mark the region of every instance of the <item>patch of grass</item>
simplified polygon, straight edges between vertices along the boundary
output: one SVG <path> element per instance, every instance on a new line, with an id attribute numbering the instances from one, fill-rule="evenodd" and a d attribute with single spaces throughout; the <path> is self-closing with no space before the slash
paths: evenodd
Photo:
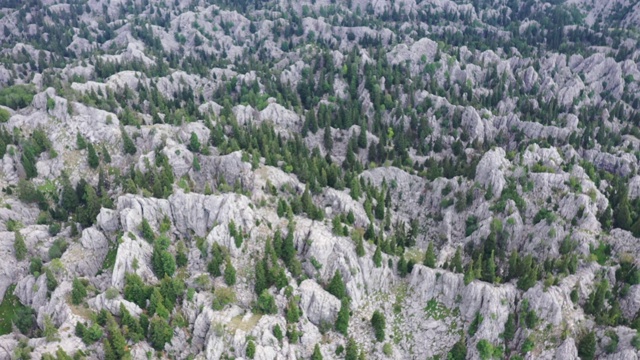
<path id="1" fill-rule="evenodd" d="M 6 291 L 3 301 L 0 304 L 0 335 L 4 335 L 8 334 L 12 332 L 12 325 L 17 313 L 19 309 L 25 307 L 20 302 L 18 298 L 14 294 L 15 285 L 11 285 Z"/>
<path id="2" fill-rule="evenodd" d="M 435 320 L 443 320 L 451 315 L 451 310 L 441 303 L 434 299 L 429 300 L 425 309 L 426 314 L 427 318 L 432 318 Z"/>
<path id="3" fill-rule="evenodd" d="M 111 244 L 109 248 L 108 252 L 103 262 L 102 267 L 99 272 L 99 274 L 103 272 L 104 271 L 111 269 L 115 264 L 118 249 L 119 243 L 120 242 L 116 242 L 112 244 Z"/>
<path id="4" fill-rule="evenodd" d="M 228 329 L 233 333 L 237 330 L 241 330 L 248 333 L 257 325 L 262 316 L 261 314 L 254 314 L 246 321 L 243 320 L 244 316 L 243 315 L 239 315 L 235 317 L 230 321 L 228 325 Z"/>

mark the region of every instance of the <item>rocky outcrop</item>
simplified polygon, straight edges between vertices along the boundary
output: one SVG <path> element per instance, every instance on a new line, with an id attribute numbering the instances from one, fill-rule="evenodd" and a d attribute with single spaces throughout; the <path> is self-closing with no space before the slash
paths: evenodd
<path id="1" fill-rule="evenodd" d="M 305 280 L 300 285 L 298 289 L 301 295 L 301 307 L 307 319 L 317 326 L 324 324 L 332 324 L 334 323 L 341 305 L 339 300 L 327 292 L 314 281 L 310 280 Z"/>

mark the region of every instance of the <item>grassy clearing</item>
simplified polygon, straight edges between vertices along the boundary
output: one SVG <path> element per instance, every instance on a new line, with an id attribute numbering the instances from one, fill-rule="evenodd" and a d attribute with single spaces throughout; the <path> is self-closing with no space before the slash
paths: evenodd
<path id="1" fill-rule="evenodd" d="M 14 294 L 15 285 L 11 285 L 6 292 L 3 300 L 0 304 L 0 335 L 4 335 L 8 334 L 12 332 L 12 325 L 17 313 L 18 309 L 24 307 L 19 300 Z"/>

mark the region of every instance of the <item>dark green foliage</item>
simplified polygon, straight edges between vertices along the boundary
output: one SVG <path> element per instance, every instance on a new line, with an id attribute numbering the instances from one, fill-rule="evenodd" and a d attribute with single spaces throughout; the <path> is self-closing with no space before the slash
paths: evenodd
<path id="1" fill-rule="evenodd" d="M 142 220 L 141 227 L 142 237 L 150 243 L 153 243 L 155 240 L 155 234 L 149 223 L 146 219 L 147 218 L 143 218 Z"/>
<path id="2" fill-rule="evenodd" d="M 345 298 L 347 294 L 346 291 L 346 287 L 344 283 L 340 272 L 336 271 L 329 284 L 327 287 L 327 291 L 336 297 L 336 298 L 341 299 Z"/>
<path id="3" fill-rule="evenodd" d="M 322 353 L 318 344 L 316 344 L 314 348 L 314 350 L 311 357 L 311 360 L 323 360 L 323 358 Z"/>
<path id="4" fill-rule="evenodd" d="M 256 350 L 256 346 L 253 340 L 249 340 L 247 344 L 245 354 L 246 352 L 246 357 L 249 359 L 254 359 Z"/>
<path id="5" fill-rule="evenodd" d="M 188 146 L 188 149 L 193 152 L 198 153 L 200 152 L 201 148 L 201 144 L 199 140 L 197 135 L 193 132 L 192 131 L 190 138 L 190 142 Z"/>
<path id="6" fill-rule="evenodd" d="M 146 286 L 140 277 L 140 276 L 134 273 L 127 273 L 125 277 L 124 298 L 129 301 L 133 302 L 142 308 L 145 308 L 147 299 L 150 297 L 151 293 L 150 287 Z"/>
<path id="7" fill-rule="evenodd" d="M 462 337 L 459 341 L 455 343 L 452 349 L 448 352 L 447 359 L 452 360 L 465 360 L 467 355 L 467 348 L 466 346 L 464 337 Z"/>
<path id="8" fill-rule="evenodd" d="M 385 331 L 386 323 L 384 315 L 376 309 L 373 314 L 371 320 L 371 324 L 374 330 L 376 341 L 380 342 L 384 341 L 385 337 Z"/>
<path id="9" fill-rule="evenodd" d="M 382 262 L 382 258 L 381 251 L 379 246 L 376 246 L 376 249 L 373 256 L 373 261 L 376 268 L 378 268 L 381 266 Z"/>
<path id="10" fill-rule="evenodd" d="M 514 315 L 510 313 L 505 324 L 505 327 L 503 335 L 505 341 L 510 342 L 514 337 L 515 333 L 517 329 L 516 326 L 515 317 Z"/>
<path id="11" fill-rule="evenodd" d="M 450 267 L 454 272 L 458 273 L 462 273 L 463 271 L 462 260 L 461 249 L 458 247 L 454 256 L 451 262 Z"/>
<path id="12" fill-rule="evenodd" d="M 57 238 L 53 243 L 51 247 L 49 248 L 48 253 L 50 259 L 53 259 L 60 258 L 66 250 L 68 246 L 67 242 L 63 239 L 61 238 Z"/>
<path id="13" fill-rule="evenodd" d="M 358 347 L 354 339 L 353 338 L 349 338 L 345 351 L 345 360 L 357 360 L 358 358 L 359 350 L 358 352 Z"/>
<path id="14" fill-rule="evenodd" d="M 11 115 L 7 110 L 0 108 L 0 123 L 5 123 L 10 119 Z"/>
<path id="15" fill-rule="evenodd" d="M 297 323 L 301 315 L 301 311 L 296 300 L 292 297 L 289 301 L 286 308 L 285 313 L 286 311 L 286 318 L 288 323 Z"/>
<path id="16" fill-rule="evenodd" d="M 256 310 L 260 313 L 265 314 L 274 314 L 277 312 L 277 308 L 274 297 L 267 290 L 263 290 L 263 291 L 258 298 L 256 306 Z"/>
<path id="17" fill-rule="evenodd" d="M 406 259 L 404 258 L 404 254 L 400 256 L 400 258 L 397 263 L 397 268 L 398 274 L 399 276 L 405 278 L 408 273 L 408 268 Z"/>
<path id="18" fill-rule="evenodd" d="M 156 242 L 152 256 L 152 267 L 154 272 L 158 278 L 162 278 L 166 276 L 172 277 L 175 272 L 176 268 L 176 262 L 174 256 L 170 252 L 166 250 Z"/>
<path id="19" fill-rule="evenodd" d="M 173 334 L 173 329 L 165 319 L 156 316 L 151 319 L 150 323 L 148 337 L 149 335 L 149 340 L 154 349 L 159 351 L 163 349 L 165 344 L 171 341 Z"/>
<path id="20" fill-rule="evenodd" d="M 89 327 L 86 327 L 83 323 L 79 322 L 76 325 L 75 332 L 76 336 L 80 337 L 86 345 L 90 345 L 100 340 L 103 335 L 103 331 L 101 327 L 96 323 Z"/>
<path id="21" fill-rule="evenodd" d="M 32 275 L 39 274 L 42 272 L 42 260 L 39 258 L 31 258 L 30 261 L 29 271 Z"/>
<path id="22" fill-rule="evenodd" d="M 87 144 L 86 140 L 79 131 L 76 134 L 76 146 L 78 150 L 83 150 L 87 148 Z"/>
<path id="23" fill-rule="evenodd" d="M 487 340 L 486 339 L 482 339 L 477 343 L 476 347 L 479 353 L 480 358 L 483 360 L 487 360 L 491 358 L 492 358 L 494 349 L 492 344 Z"/>
<path id="24" fill-rule="evenodd" d="M 276 339 L 280 342 L 281 342 L 284 336 L 282 332 L 282 330 L 278 324 L 276 324 L 273 329 L 273 334 Z"/>
<path id="25" fill-rule="evenodd" d="M 473 320 L 469 326 L 468 333 L 470 337 L 473 337 L 476 333 L 480 325 L 482 324 L 483 320 L 483 316 L 478 312 L 477 312 Z"/>
<path id="26" fill-rule="evenodd" d="M 103 144 L 101 152 L 102 152 L 102 155 L 104 163 L 108 164 L 111 163 L 111 157 L 109 152 L 106 146 Z"/>
<path id="27" fill-rule="evenodd" d="M 34 309 L 30 307 L 24 306 L 15 306 L 15 315 L 13 319 L 13 323 L 23 335 L 30 335 L 33 329 L 36 324 L 35 319 L 36 313 Z M 8 293 L 4 297 L 9 297 Z"/>
<path id="28" fill-rule="evenodd" d="M 87 146 L 88 152 L 88 163 L 91 168 L 96 169 L 99 165 L 99 161 L 100 161 L 98 156 L 93 145 L 94 144 L 89 143 Z"/>
<path id="29" fill-rule="evenodd" d="M 593 360 L 595 357 L 595 353 L 597 344 L 595 334 L 594 332 L 590 332 L 581 338 L 578 344 L 578 356 L 583 360 Z"/>
<path id="30" fill-rule="evenodd" d="M 230 259 L 228 258 L 226 262 L 224 274 L 224 279 L 225 283 L 229 286 L 231 286 L 235 285 L 236 281 L 236 269 L 234 268 L 232 263 Z"/>
<path id="31" fill-rule="evenodd" d="M 19 231 L 15 231 L 14 234 L 14 245 L 13 243 L 15 258 L 16 256 L 16 260 L 21 261 L 25 259 L 27 254 L 27 249 L 26 244 L 22 235 Z"/>
<path id="32" fill-rule="evenodd" d="M 121 128 L 122 137 L 123 141 L 123 145 L 125 154 L 134 155 L 137 151 L 137 149 L 135 144 L 128 134 L 124 129 L 125 128 Z"/>
<path id="33" fill-rule="evenodd" d="M 0 90 L 0 105 L 6 106 L 15 110 L 21 109 L 30 105 L 36 92 L 35 88 L 31 85 L 13 85 L 15 86 L 6 87 Z"/>
<path id="34" fill-rule="evenodd" d="M 73 305 L 78 305 L 82 303 L 84 299 L 87 295 L 86 287 L 85 286 L 80 279 L 76 278 L 73 280 L 72 287 L 71 297 Z"/>
<path id="35" fill-rule="evenodd" d="M 427 248 L 423 262 L 423 265 L 431 268 L 435 268 L 436 258 L 434 249 L 433 244 L 432 242 L 429 242 L 428 248 Z"/>
<path id="36" fill-rule="evenodd" d="M 341 307 L 338 313 L 337 318 L 335 323 L 335 327 L 336 331 L 344 335 L 347 335 L 348 328 L 350 317 L 350 313 L 348 300 L 346 298 L 341 301 Z"/>

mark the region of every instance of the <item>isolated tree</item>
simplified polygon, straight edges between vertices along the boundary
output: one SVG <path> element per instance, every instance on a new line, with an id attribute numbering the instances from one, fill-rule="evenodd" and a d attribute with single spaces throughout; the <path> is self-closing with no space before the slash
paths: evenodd
<path id="1" fill-rule="evenodd" d="M 78 150 L 82 150 L 86 148 L 87 146 L 87 145 L 86 141 L 80 132 L 77 132 L 76 137 L 76 145 Z"/>
<path id="2" fill-rule="evenodd" d="M 348 327 L 350 318 L 350 314 L 349 305 L 347 299 L 342 299 L 341 306 L 336 319 L 335 326 L 336 331 L 344 335 L 347 335 Z"/>
<path id="3" fill-rule="evenodd" d="M 329 284 L 327 288 L 327 291 L 339 299 L 343 299 L 346 295 L 346 288 L 341 275 L 339 271 L 335 271 L 334 275 Z"/>
<path id="4" fill-rule="evenodd" d="M 382 256 L 380 248 L 380 246 L 376 246 L 376 249 L 374 253 L 373 258 L 374 265 L 377 269 L 378 268 L 381 266 L 382 262 Z"/>
<path id="5" fill-rule="evenodd" d="M 85 286 L 82 282 L 82 281 L 77 278 L 75 278 L 72 283 L 72 290 L 71 297 L 73 305 L 77 305 L 81 304 L 84 299 L 87 295 L 86 287 Z"/>
<path id="6" fill-rule="evenodd" d="M 385 329 L 386 325 L 385 318 L 383 314 L 377 310 L 375 310 L 371 318 L 371 324 L 374 330 L 375 337 L 378 342 L 384 341 L 385 337 Z"/>
<path id="7" fill-rule="evenodd" d="M 227 258 L 226 265 L 225 264 L 224 279 L 225 283 L 229 286 L 231 286 L 235 285 L 236 281 L 236 269 L 234 268 L 230 258 Z"/>
<path id="8" fill-rule="evenodd" d="M 96 169 L 99 165 L 99 158 L 97 154 L 93 145 L 94 144 L 89 143 L 87 146 L 88 152 L 88 163 L 91 168 Z"/>
<path id="9" fill-rule="evenodd" d="M 190 151 L 197 153 L 199 153 L 201 149 L 201 144 L 197 135 L 195 132 L 192 132 L 190 137 L 190 141 L 188 147 Z"/>
<path id="10" fill-rule="evenodd" d="M 434 252 L 433 242 L 429 242 L 429 244 L 424 257 L 423 265 L 431 268 L 435 268 L 436 261 L 435 250 Z"/>
<path id="11" fill-rule="evenodd" d="M 106 146 L 106 145 L 103 144 L 102 147 L 102 154 L 104 163 L 108 164 L 111 163 L 112 160 L 109 152 Z"/>

